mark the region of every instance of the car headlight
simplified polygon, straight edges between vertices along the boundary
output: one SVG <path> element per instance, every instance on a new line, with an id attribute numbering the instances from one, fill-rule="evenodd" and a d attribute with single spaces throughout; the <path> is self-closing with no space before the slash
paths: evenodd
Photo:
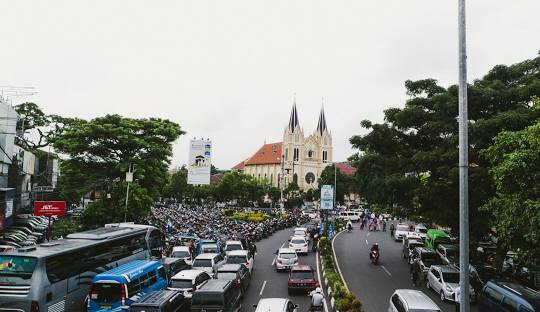
<path id="1" fill-rule="evenodd" d="M 449 292 L 453 292 L 453 289 L 449 286 L 448 285 L 444 288 Z"/>

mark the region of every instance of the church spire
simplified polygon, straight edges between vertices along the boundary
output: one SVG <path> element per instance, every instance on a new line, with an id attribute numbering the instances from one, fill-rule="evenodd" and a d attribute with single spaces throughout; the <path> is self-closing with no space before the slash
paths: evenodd
<path id="1" fill-rule="evenodd" d="M 291 113 L 289 122 L 289 126 L 288 126 L 291 131 L 294 131 L 295 127 L 299 125 L 297 109 L 296 108 L 296 96 L 294 99 L 293 107 Z"/>
<path id="2" fill-rule="evenodd" d="M 320 134 L 321 135 L 323 134 L 326 129 L 327 131 L 327 126 L 324 111 L 324 107 L 322 107 L 320 113 L 319 119 L 318 121 L 317 130 Z"/>

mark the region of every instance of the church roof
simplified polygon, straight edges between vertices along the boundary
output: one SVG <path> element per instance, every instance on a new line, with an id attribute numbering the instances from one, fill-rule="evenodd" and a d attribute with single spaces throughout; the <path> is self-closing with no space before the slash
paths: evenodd
<path id="1" fill-rule="evenodd" d="M 232 166 L 232 170 L 241 171 L 243 171 L 245 167 L 245 164 L 247 160 L 244 160 L 242 161 L 233 167 Z"/>
<path id="2" fill-rule="evenodd" d="M 356 168 L 352 166 L 351 165 L 349 162 L 345 161 L 346 162 L 337 162 L 333 164 L 340 170 L 341 174 L 342 173 L 349 176 L 354 175 L 356 171 Z"/>
<path id="3" fill-rule="evenodd" d="M 317 132 L 318 132 L 322 135 L 327 128 L 327 126 L 324 112 L 324 108 L 321 108 L 321 110 L 317 126 Z"/>
<path id="4" fill-rule="evenodd" d="M 293 106 L 290 117 L 289 124 L 288 126 L 291 131 L 295 131 L 294 130 L 299 124 L 298 115 L 296 107 L 296 100 L 293 105 Z"/>
<path id="5" fill-rule="evenodd" d="M 281 164 L 282 146 L 282 142 L 273 143 L 265 144 L 252 156 L 248 160 L 244 162 L 244 166 L 252 165 L 265 164 Z"/>

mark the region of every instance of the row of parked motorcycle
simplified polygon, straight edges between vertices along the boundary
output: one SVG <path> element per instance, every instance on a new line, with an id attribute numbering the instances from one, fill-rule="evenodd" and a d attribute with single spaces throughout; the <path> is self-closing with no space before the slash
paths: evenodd
<path id="1" fill-rule="evenodd" d="M 48 218 L 40 216 L 36 216 L 29 214 L 21 214 L 13 216 L 13 224 L 6 229 L 0 232 L 0 252 L 37 244 L 42 242 L 47 237 L 48 222 L 49 222 Z"/>

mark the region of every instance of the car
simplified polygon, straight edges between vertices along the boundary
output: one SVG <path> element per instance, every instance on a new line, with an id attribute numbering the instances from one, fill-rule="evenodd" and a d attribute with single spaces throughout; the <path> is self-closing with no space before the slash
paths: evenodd
<path id="1" fill-rule="evenodd" d="M 229 252 L 235 250 L 244 250 L 243 245 L 241 241 L 226 241 L 225 248 L 225 253 L 227 256 Z"/>
<path id="2" fill-rule="evenodd" d="M 176 258 L 180 258 L 184 260 L 188 265 L 192 265 L 193 260 L 190 252 L 189 247 L 185 246 L 175 246 L 177 247 L 173 247 L 173 249 L 171 253 L 171 257 Z"/>
<path id="3" fill-rule="evenodd" d="M 193 293 L 191 304 L 191 311 L 194 312 L 218 311 L 227 312 L 237 312 L 241 310 L 241 291 L 236 285 L 236 283 L 230 280 L 223 280 L 215 279 L 209 281 L 204 285 Z"/>
<path id="4" fill-rule="evenodd" d="M 441 258 L 444 264 L 451 264 L 458 263 L 459 261 L 459 246 L 448 244 L 439 244 L 436 248 L 436 252 L 438 253 Z"/>
<path id="5" fill-rule="evenodd" d="M 203 244 L 200 249 L 200 254 L 218 254 L 220 253 L 219 248 L 217 244 Z"/>
<path id="6" fill-rule="evenodd" d="M 256 308 L 255 312 L 296 312 L 299 306 L 286 298 L 261 298 L 258 303 L 252 306 Z"/>
<path id="7" fill-rule="evenodd" d="M 308 241 L 304 238 L 306 237 L 297 236 L 293 236 L 290 241 L 289 244 L 289 248 L 293 249 L 299 254 L 307 254 L 309 249 L 308 246 Z"/>
<path id="8" fill-rule="evenodd" d="M 308 232 L 308 229 L 304 227 L 298 227 L 294 229 L 294 233 L 291 237 L 291 238 L 295 236 L 304 236 L 309 242 L 310 236 Z"/>
<path id="9" fill-rule="evenodd" d="M 415 226 L 415 230 L 414 232 L 421 237 L 423 241 L 425 241 L 427 237 L 427 233 L 428 229 L 427 228 L 424 224 L 416 224 Z"/>
<path id="10" fill-rule="evenodd" d="M 440 295 L 441 301 L 454 301 L 454 293 L 457 287 L 459 287 L 459 271 L 454 267 L 446 265 L 432 265 L 429 270 L 427 276 L 427 282 L 426 286 L 428 289 L 432 289 Z M 476 296 L 473 288 L 470 287 L 470 299 L 473 303 Z"/>
<path id="11" fill-rule="evenodd" d="M 169 289 L 173 290 L 177 290 L 183 292 L 184 297 L 190 299 L 193 292 L 201 287 L 211 278 L 209 274 L 201 270 L 196 270 L 192 269 L 190 270 L 185 270 L 178 273 L 171 278 L 171 283 Z"/>
<path id="12" fill-rule="evenodd" d="M 298 263 L 298 256 L 295 250 L 290 248 L 280 248 L 276 253 L 275 265 L 277 271 L 283 270 L 287 270 L 289 269 Z"/>
<path id="13" fill-rule="evenodd" d="M 180 272 L 191 268 L 191 266 L 186 263 L 184 259 L 180 258 L 169 257 L 165 257 L 160 259 L 161 263 L 165 269 L 167 276 L 170 282 L 170 278 Z"/>
<path id="14" fill-rule="evenodd" d="M 398 223 L 395 229 L 394 234 L 394 239 L 397 241 L 401 241 L 406 234 L 408 231 L 409 233 L 409 225 L 405 223 Z"/>
<path id="15" fill-rule="evenodd" d="M 193 269 L 197 269 L 202 270 L 206 272 L 213 277 L 218 268 L 225 263 L 225 259 L 219 254 L 211 253 L 204 253 L 197 256 L 194 260 L 192 266 Z"/>
<path id="16" fill-rule="evenodd" d="M 136 302 L 132 304 L 129 309 L 130 312 L 186 312 L 190 311 L 190 305 L 188 300 L 182 295 L 182 292 L 173 290 L 160 290 L 156 291 L 152 291 L 146 294 Z"/>
<path id="17" fill-rule="evenodd" d="M 231 280 L 235 281 L 237 287 L 241 288 L 242 297 L 244 296 L 250 283 L 251 275 L 247 267 L 243 264 L 225 264 L 218 269 L 215 277 L 218 279 L 222 279 Z"/>
<path id="18" fill-rule="evenodd" d="M 418 312 L 423 311 L 436 312 L 440 312 L 441 310 L 433 300 L 432 300 L 425 294 L 422 291 L 409 289 L 396 289 L 390 298 L 388 312 Z"/>
<path id="19" fill-rule="evenodd" d="M 497 312 L 516 311 L 525 312 L 540 311 L 540 293 L 532 289 L 519 284 L 493 280 L 489 280 L 484 286 L 479 294 L 478 305 L 479 312 Z"/>
<path id="20" fill-rule="evenodd" d="M 254 259 L 247 250 L 233 250 L 235 251 L 230 251 L 228 256 L 226 258 L 226 263 L 229 264 L 245 264 L 248 269 L 250 273 L 252 273 L 254 265 Z"/>
<path id="21" fill-rule="evenodd" d="M 409 239 L 411 238 L 407 239 L 403 245 L 403 250 L 402 255 L 403 259 L 406 259 L 409 264 L 412 264 L 412 260 L 411 256 L 413 251 L 416 247 L 423 247 L 424 243 L 420 240 L 414 239 Z"/>
<path id="22" fill-rule="evenodd" d="M 308 265 L 299 265 L 297 264 L 292 267 L 289 273 L 288 282 L 288 293 L 291 294 L 296 291 L 309 292 L 320 286 L 315 277 L 314 271 L 312 267 Z"/>
<path id="23" fill-rule="evenodd" d="M 410 262 L 411 266 L 414 261 L 419 263 L 420 267 L 424 273 L 427 273 L 431 265 L 442 265 L 444 264 L 437 253 L 430 249 L 423 247 L 417 247 L 413 249 L 410 258 Z"/>

